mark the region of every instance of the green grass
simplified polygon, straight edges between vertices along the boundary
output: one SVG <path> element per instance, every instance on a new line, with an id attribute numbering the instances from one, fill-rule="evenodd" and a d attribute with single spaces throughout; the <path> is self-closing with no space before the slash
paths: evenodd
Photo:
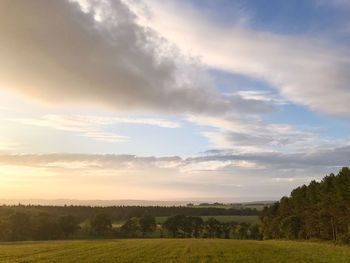
<path id="1" fill-rule="evenodd" d="M 215 239 L 126 239 L 122 240 L 78 241 L 21 242 L 13 243 L 4 243 L 0 244 L 0 262 L 19 263 L 43 263 L 47 262 L 54 263 L 78 262 L 95 263 L 128 262 L 132 263 L 143 262 L 163 262 L 167 263 L 174 262 L 212 262 L 223 263 L 227 262 L 234 263 L 311 263 L 315 262 L 322 263 L 346 263 L 350 262 L 350 248 L 319 243 L 303 242 L 277 241 L 246 241 Z"/>
<path id="2" fill-rule="evenodd" d="M 220 216 L 201 216 L 203 220 L 207 220 L 208 218 L 213 217 L 217 219 L 218 221 L 223 222 L 229 222 L 233 221 L 238 222 L 254 223 L 258 221 L 258 216 L 222 216 L 218 215 Z M 164 223 L 167 218 L 168 217 L 156 217 L 156 220 L 158 224 L 160 224 Z"/>
<path id="3" fill-rule="evenodd" d="M 248 208 L 255 209 L 261 212 L 266 205 L 268 206 L 270 203 L 263 204 L 263 203 L 261 204 L 234 204 L 216 205 L 196 205 L 192 207 L 197 208 L 215 208 L 232 209 L 244 209 Z M 272 201 L 271 203 L 273 203 Z"/>

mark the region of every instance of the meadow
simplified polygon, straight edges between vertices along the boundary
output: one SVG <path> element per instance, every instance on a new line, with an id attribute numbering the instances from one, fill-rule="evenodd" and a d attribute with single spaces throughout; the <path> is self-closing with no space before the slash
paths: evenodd
<path id="1" fill-rule="evenodd" d="M 212 262 L 223 263 L 227 262 L 234 263 L 312 263 L 346 263 L 350 262 L 350 247 L 336 246 L 329 244 L 320 243 L 285 241 L 250 241 L 215 239 L 122 239 L 118 240 L 63 241 L 27 242 L 0 243 L 0 262 L 16 263 L 43 263 L 47 262 L 54 263 L 83 262 L 92 263 L 131 262 L 135 263 L 140 262 Z"/>

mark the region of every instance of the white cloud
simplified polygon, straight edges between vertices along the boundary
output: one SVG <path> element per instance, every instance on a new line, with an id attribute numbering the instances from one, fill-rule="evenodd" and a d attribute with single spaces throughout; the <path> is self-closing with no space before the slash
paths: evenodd
<path id="1" fill-rule="evenodd" d="M 177 128 L 181 126 L 180 123 L 167 120 L 163 119 L 151 118 L 123 117 L 110 117 L 87 115 L 65 115 L 49 114 L 51 115 L 46 115 L 41 118 L 8 118 L 4 120 L 17 122 L 22 124 L 45 127 L 49 127 L 61 130 L 72 131 L 82 131 L 80 132 L 96 130 L 99 127 L 121 123 L 140 124 L 153 125 L 158 126 L 164 128 Z"/>
<path id="2" fill-rule="evenodd" d="M 40 118 L 8 118 L 4 120 L 20 123 L 20 124 L 52 128 L 60 130 L 76 132 L 83 136 L 97 140 L 116 143 L 129 141 L 129 137 L 109 132 L 103 132 L 99 129 L 112 125 L 115 125 L 119 123 L 142 124 L 158 126 L 164 128 L 176 128 L 180 127 L 180 123 L 163 119 L 151 118 L 120 117 L 106 117 L 102 116 L 80 115 L 58 115 L 50 114 L 52 115 L 47 115 Z"/>
<path id="3" fill-rule="evenodd" d="M 178 128 L 182 125 L 178 122 L 170 121 L 164 119 L 150 118 L 132 118 L 120 117 L 116 117 L 114 118 L 110 118 L 116 123 L 123 123 L 138 124 L 142 124 L 153 125 L 158 126 L 164 128 Z"/>
<path id="4" fill-rule="evenodd" d="M 174 43 L 183 50 L 187 51 L 194 55 L 198 55 L 207 66 L 268 81 L 287 99 L 300 104 L 305 105 L 316 111 L 325 113 L 345 115 L 350 114 L 350 109 L 347 103 L 350 99 L 350 90 L 348 86 L 350 79 L 350 52 L 349 48 L 327 43 L 327 40 L 320 40 L 312 37 L 280 35 L 272 33 L 255 31 L 245 26 L 240 25 L 227 27 L 210 20 L 188 4 L 183 5 L 175 1 L 163 1 L 153 0 L 148 2 L 152 15 L 139 20 L 141 24 L 149 26 L 170 41 Z M 181 14 L 171 11 L 173 10 L 181 10 Z"/>
<path id="5" fill-rule="evenodd" d="M 288 101 L 287 101 L 276 94 L 273 93 L 268 91 L 258 90 L 240 90 L 242 91 L 238 91 L 237 94 L 246 100 L 253 100 L 269 102 L 275 104 L 281 105 L 288 104 Z"/>
<path id="6" fill-rule="evenodd" d="M 83 136 L 95 139 L 95 140 L 99 140 L 103 141 L 116 143 L 121 142 L 127 142 L 129 139 L 129 137 L 125 136 L 118 135 L 114 133 L 102 132 L 86 132 L 88 133 L 84 133 Z"/>
<path id="7" fill-rule="evenodd" d="M 21 149 L 21 145 L 17 142 L 14 140 L 6 138 L 0 138 L 0 152 L 12 152 L 17 150 L 17 152 L 20 147 Z"/>

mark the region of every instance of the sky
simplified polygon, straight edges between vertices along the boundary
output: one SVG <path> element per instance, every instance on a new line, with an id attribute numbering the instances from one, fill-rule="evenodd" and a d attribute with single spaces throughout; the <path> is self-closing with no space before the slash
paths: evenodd
<path id="1" fill-rule="evenodd" d="M 279 199 L 297 186 L 318 180 L 350 163 L 350 0 L 300 0 L 288 1 L 266 0 L 66 0 L 59 1 L 35 0 L 1 0 L 0 8 L 0 198 L 80 199 L 199 200 L 234 202 Z"/>

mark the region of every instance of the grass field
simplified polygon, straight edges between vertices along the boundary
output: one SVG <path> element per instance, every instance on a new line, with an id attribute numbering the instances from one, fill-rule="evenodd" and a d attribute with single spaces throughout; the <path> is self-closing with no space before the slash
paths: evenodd
<path id="1" fill-rule="evenodd" d="M 315 262 L 324 263 L 346 263 L 350 262 L 350 247 L 338 247 L 331 245 L 315 243 L 280 241 L 246 241 L 215 239 L 126 239 L 122 240 L 78 241 L 21 242 L 13 243 L 4 243 L 0 244 L 0 262 L 19 263 L 38 263 L 51 262 L 49 263 L 84 262 L 90 263 L 133 262 L 212 262 L 223 263 L 227 262 L 234 263 L 311 263 Z"/>
<path id="2" fill-rule="evenodd" d="M 217 216 L 201 216 L 203 220 L 207 220 L 208 218 L 212 217 L 223 223 L 224 222 L 229 222 L 233 221 L 241 223 L 242 222 L 250 223 L 254 223 L 258 221 L 258 216 L 228 216 L 222 215 L 224 216 L 219 215 Z M 161 224 L 165 222 L 165 220 L 169 217 L 156 217 L 156 220 L 158 224 Z"/>

